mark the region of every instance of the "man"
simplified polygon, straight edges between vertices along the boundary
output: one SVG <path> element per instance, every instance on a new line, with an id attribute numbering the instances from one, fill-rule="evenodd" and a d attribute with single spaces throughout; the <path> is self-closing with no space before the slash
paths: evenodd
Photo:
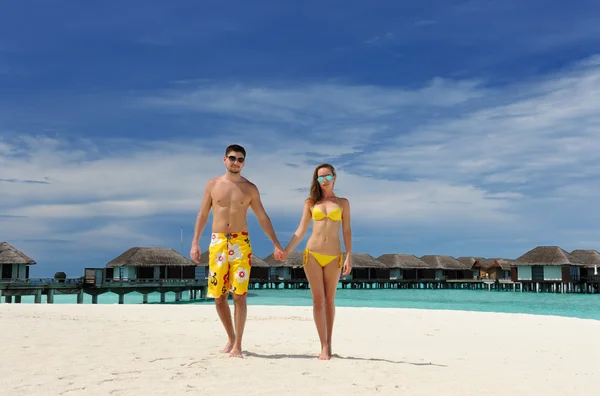
<path id="1" fill-rule="evenodd" d="M 259 191 L 255 185 L 240 175 L 245 164 L 246 152 L 244 148 L 236 144 L 227 146 L 223 160 L 226 168 L 226 174 L 208 181 L 196 221 L 190 256 L 194 262 L 199 263 L 200 253 L 199 239 L 207 222 L 209 213 L 212 207 L 213 215 L 212 233 L 209 249 L 209 280 L 207 297 L 215 298 L 216 309 L 228 335 L 228 342 L 222 352 L 230 353 L 230 357 L 242 357 L 242 339 L 247 313 L 246 297 L 251 266 L 252 248 L 248 232 L 247 219 L 247 208 L 251 207 L 264 231 L 274 244 L 274 256 L 278 259 L 284 258 L 284 251 L 277 238 L 270 220 L 261 202 Z M 235 330 L 232 324 L 231 314 L 227 299 L 231 290 L 235 308 Z"/>

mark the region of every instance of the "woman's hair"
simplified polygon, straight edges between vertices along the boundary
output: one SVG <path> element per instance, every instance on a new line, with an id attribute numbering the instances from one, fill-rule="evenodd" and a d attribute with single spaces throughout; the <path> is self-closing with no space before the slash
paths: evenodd
<path id="1" fill-rule="evenodd" d="M 327 168 L 331 171 L 333 176 L 337 176 L 334 168 L 331 164 L 324 163 L 317 166 L 314 171 L 313 175 L 312 182 L 309 193 L 309 197 L 307 200 L 313 205 L 317 204 L 322 199 L 323 195 L 322 190 L 320 184 L 317 180 L 318 176 L 318 171 L 322 168 Z"/>

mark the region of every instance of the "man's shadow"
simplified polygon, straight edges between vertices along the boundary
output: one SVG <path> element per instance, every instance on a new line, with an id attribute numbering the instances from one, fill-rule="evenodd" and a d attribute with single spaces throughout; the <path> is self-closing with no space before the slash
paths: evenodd
<path id="1" fill-rule="evenodd" d="M 429 363 L 418 362 L 396 361 L 386 359 L 376 358 L 366 358 L 346 356 L 342 356 L 335 354 L 332 355 L 332 360 L 336 359 L 349 360 L 364 361 L 383 362 L 395 364 L 405 364 L 417 366 L 428 366 L 447 367 L 449 366 L 428 362 Z M 315 360 L 319 357 L 317 355 L 297 354 L 278 354 L 266 355 L 253 352 L 244 352 L 244 355 L 251 357 L 270 359 L 306 359 Z"/>

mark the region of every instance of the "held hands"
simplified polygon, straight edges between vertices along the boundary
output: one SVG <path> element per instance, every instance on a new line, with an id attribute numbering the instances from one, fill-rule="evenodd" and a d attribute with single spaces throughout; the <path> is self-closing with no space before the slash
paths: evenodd
<path id="1" fill-rule="evenodd" d="M 351 272 L 352 268 L 352 260 L 350 256 L 346 256 L 346 258 L 343 265 L 343 271 L 342 273 L 344 276 L 349 274 Z"/>
<path id="2" fill-rule="evenodd" d="M 288 257 L 287 251 L 280 246 L 281 245 L 276 245 L 275 247 L 274 254 L 274 258 L 279 261 L 283 261 L 287 260 L 287 255 Z"/>

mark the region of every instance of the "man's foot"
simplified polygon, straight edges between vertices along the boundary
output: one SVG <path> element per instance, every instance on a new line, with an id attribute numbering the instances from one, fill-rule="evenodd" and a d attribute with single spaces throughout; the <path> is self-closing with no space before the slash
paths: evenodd
<path id="1" fill-rule="evenodd" d="M 243 356 L 240 348 L 234 348 L 231 351 L 230 355 L 229 353 L 229 357 L 243 358 Z"/>
<path id="2" fill-rule="evenodd" d="M 329 351 L 329 347 L 327 346 L 325 347 L 323 347 L 320 355 L 319 356 L 319 360 L 330 360 L 331 356 Z"/>
<path id="3" fill-rule="evenodd" d="M 230 340 L 226 345 L 224 349 L 221 350 L 221 353 L 230 353 L 232 350 L 235 342 Z"/>

